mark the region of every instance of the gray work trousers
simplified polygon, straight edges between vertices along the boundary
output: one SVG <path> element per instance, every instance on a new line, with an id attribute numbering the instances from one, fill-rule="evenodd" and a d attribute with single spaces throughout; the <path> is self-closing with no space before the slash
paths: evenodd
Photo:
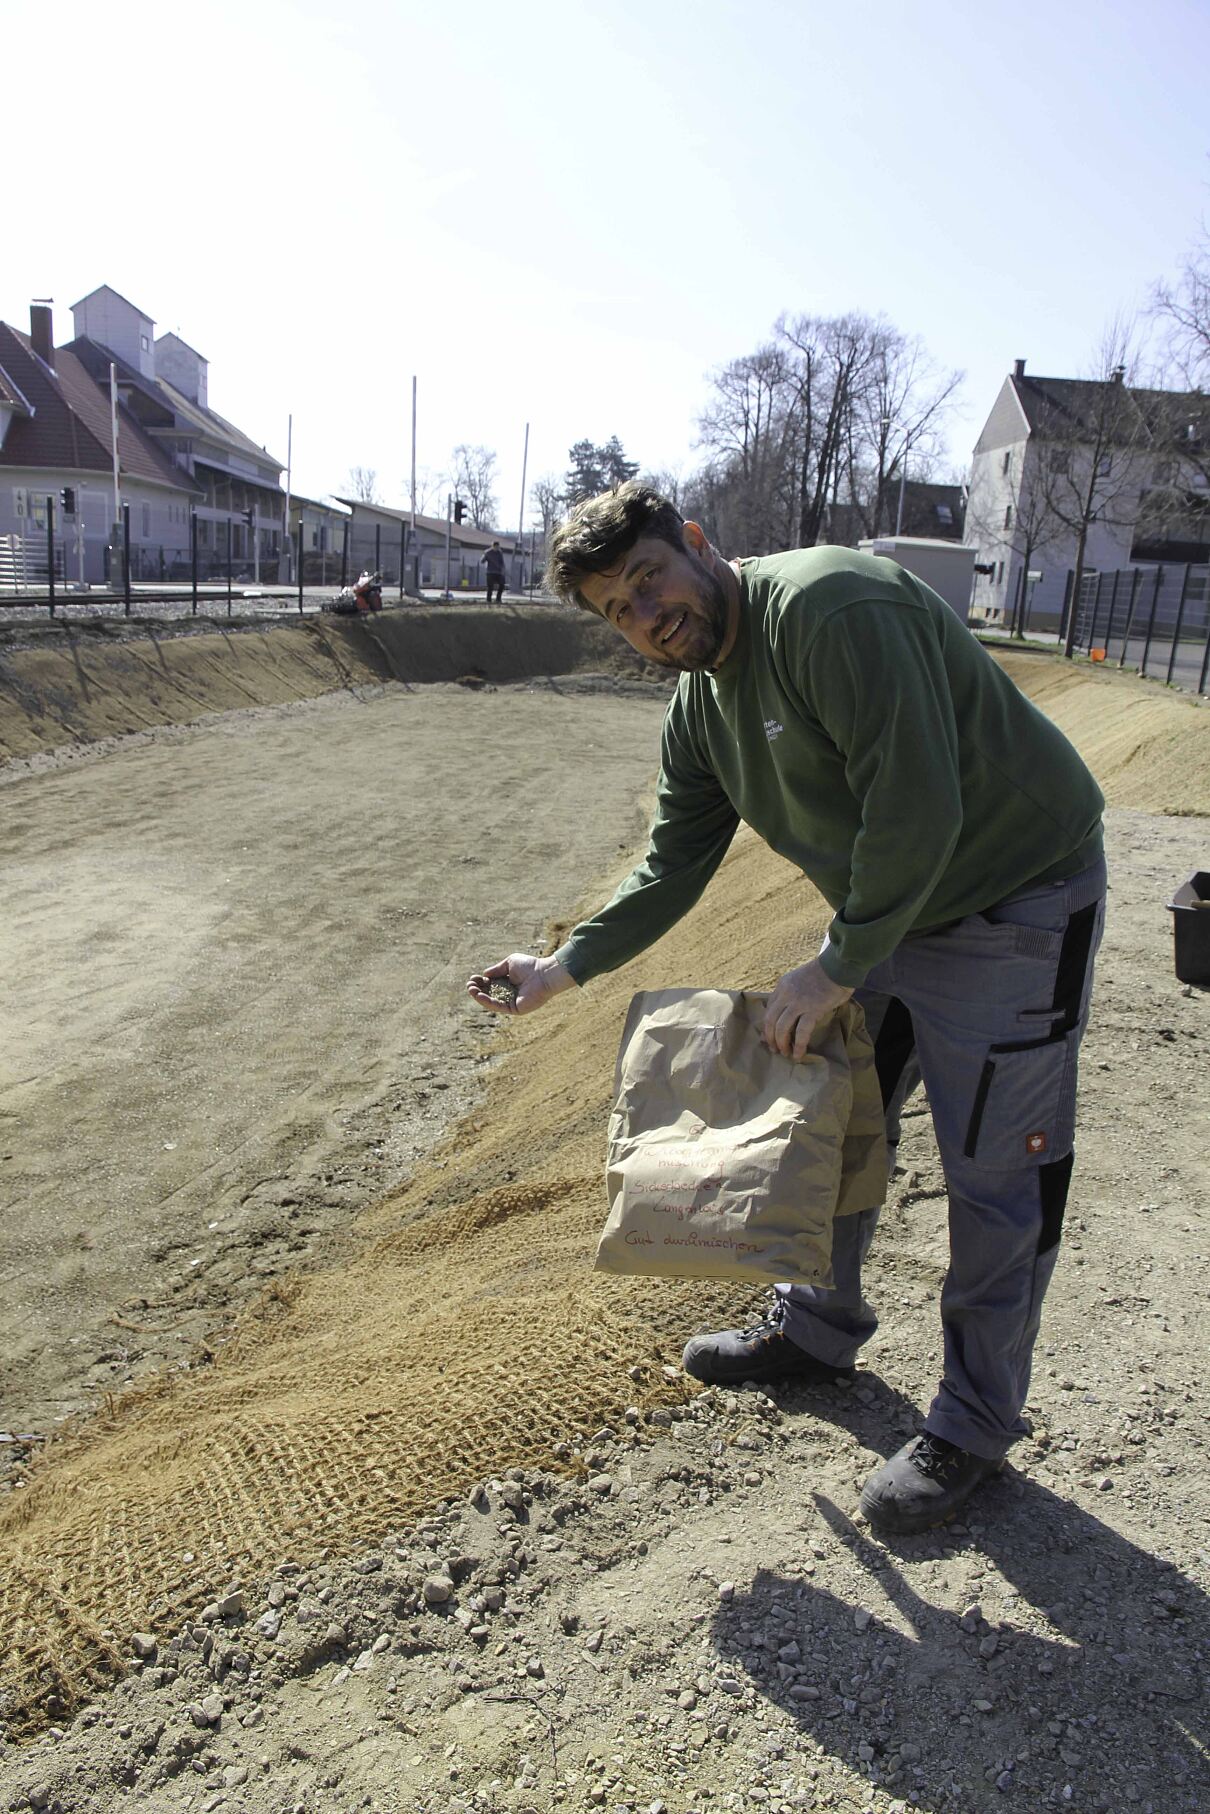
<path id="1" fill-rule="evenodd" d="M 874 1042 L 892 1156 L 898 1141 L 900 1109 L 920 1080 L 926 1089 L 948 1191 L 950 1259 L 941 1299 L 944 1356 L 943 1377 L 924 1424 L 929 1431 L 980 1457 L 998 1460 L 1027 1428 L 1021 1419 L 1044 1295 L 1054 1268 L 1072 1165 L 1078 1048 L 1087 1020 L 1095 954 L 1103 932 L 1106 880 L 1103 861 L 1063 883 L 1032 884 L 992 908 L 935 933 L 907 938 L 857 992 Z M 879 1218 L 877 1210 L 837 1219 L 834 1234 L 834 1289 L 780 1285 L 787 1335 L 818 1359 L 849 1366 L 878 1323 L 862 1292 L 861 1269 Z"/>

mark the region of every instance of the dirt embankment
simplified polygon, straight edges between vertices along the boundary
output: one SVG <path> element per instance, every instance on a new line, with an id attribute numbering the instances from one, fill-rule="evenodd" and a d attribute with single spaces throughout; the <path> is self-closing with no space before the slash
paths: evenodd
<path id="1" fill-rule="evenodd" d="M 11 1783 L 67 1810 L 115 1807 L 135 1787 L 151 1809 L 224 1806 L 256 1813 L 356 1805 L 412 1810 L 689 1809 L 990 1810 L 1014 1792 L 1021 1807 L 1190 1814 L 1206 1797 L 1207 1507 L 1206 1305 L 1192 1288 L 1206 1265 L 1205 997 L 1174 983 L 1166 899 L 1175 878 L 1204 862 L 1210 799 L 1210 715 L 1191 701 L 1136 683 L 1022 657 L 1021 680 L 1089 753 L 1109 797 L 1114 884 L 1095 1023 L 1086 1046 L 1082 1160 L 1030 1401 L 1035 1435 L 960 1527 L 897 1545 L 875 1539 L 851 1518 L 861 1480 L 910 1430 L 935 1378 L 945 1195 L 924 1115 L 916 1113 L 870 1276 L 886 1320 L 853 1393 L 695 1396 L 675 1366 L 687 1333 L 744 1314 L 743 1292 L 595 1278 L 588 1265 L 602 1210 L 602 1146 L 616 1036 L 633 989 L 677 982 L 766 987 L 816 940 L 826 915 L 814 893 L 751 836 L 741 836 L 700 906 L 652 953 L 496 1038 L 504 1059 L 455 1130 L 355 1222 L 356 1240 L 222 1320 L 221 1339 L 46 1447 L 0 1512 L 0 1658 L 12 1726 L 57 1720 L 131 1657 L 131 1633 L 148 1631 L 160 1648 L 106 1714 L 11 1760 Z M 460 750 L 531 739 L 532 777 L 504 809 L 467 799 L 486 831 L 415 935 L 441 941 L 452 899 L 494 889 L 514 843 L 544 901 L 568 822 L 542 818 L 543 769 L 575 764 L 584 779 L 561 810 L 591 816 L 621 775 L 606 766 L 618 738 L 656 739 L 658 706 L 626 698 L 600 719 L 519 688 L 478 695 L 407 784 L 423 800 L 466 797 Z M 364 826 L 324 879 L 370 890 L 397 853 Z M 330 947 L 295 939 L 307 984 L 319 990 Z M 283 767 L 258 829 L 267 839 L 298 771 Z M 159 1319 L 189 1287 L 185 1274 L 129 1320 Z M 289 1052 L 294 1029 L 280 1004 L 263 1047 Z M 211 1039 L 221 1045 L 232 1001 L 209 1006 Z M 79 778 L 62 774 L 23 783 L 20 796 Z M 541 743 L 541 706 L 564 713 Z"/>
<path id="2" fill-rule="evenodd" d="M 210 714 L 309 699 L 341 689 L 398 681 L 410 685 L 463 680 L 494 683 L 588 671 L 630 679 L 663 677 L 635 657 L 604 624 L 582 612 L 554 605 L 454 606 L 406 605 L 367 619 L 311 618 L 266 627 L 263 623 L 193 624 L 182 620 L 45 624 L 0 629 L 0 758 L 27 757 L 165 726 L 190 724 Z"/>

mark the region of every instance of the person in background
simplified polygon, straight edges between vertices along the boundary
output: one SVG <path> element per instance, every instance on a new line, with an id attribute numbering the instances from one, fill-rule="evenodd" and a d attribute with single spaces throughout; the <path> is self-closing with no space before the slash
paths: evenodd
<path id="1" fill-rule="evenodd" d="M 506 569 L 505 557 L 497 539 L 480 559 L 486 563 L 486 581 L 487 585 L 486 602 L 493 603 L 493 591 L 498 602 L 502 602 L 503 598 Z"/>

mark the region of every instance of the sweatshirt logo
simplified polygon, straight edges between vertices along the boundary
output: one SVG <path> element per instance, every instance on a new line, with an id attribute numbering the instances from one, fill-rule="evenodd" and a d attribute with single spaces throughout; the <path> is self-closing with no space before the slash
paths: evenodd
<path id="1" fill-rule="evenodd" d="M 771 742 L 784 731 L 784 726 L 775 717 L 764 720 L 764 727 L 767 739 Z"/>

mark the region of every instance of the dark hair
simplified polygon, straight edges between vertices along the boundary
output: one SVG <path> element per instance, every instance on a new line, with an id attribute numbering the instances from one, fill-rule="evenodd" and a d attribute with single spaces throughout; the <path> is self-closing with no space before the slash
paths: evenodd
<path id="1" fill-rule="evenodd" d="M 594 609 L 578 590 L 581 580 L 592 575 L 609 571 L 618 565 L 637 540 L 646 535 L 659 537 L 678 549 L 684 548 L 683 519 L 677 509 L 646 483 L 631 480 L 577 504 L 568 518 L 554 531 L 547 559 L 544 583 L 559 598 L 587 610 Z"/>

